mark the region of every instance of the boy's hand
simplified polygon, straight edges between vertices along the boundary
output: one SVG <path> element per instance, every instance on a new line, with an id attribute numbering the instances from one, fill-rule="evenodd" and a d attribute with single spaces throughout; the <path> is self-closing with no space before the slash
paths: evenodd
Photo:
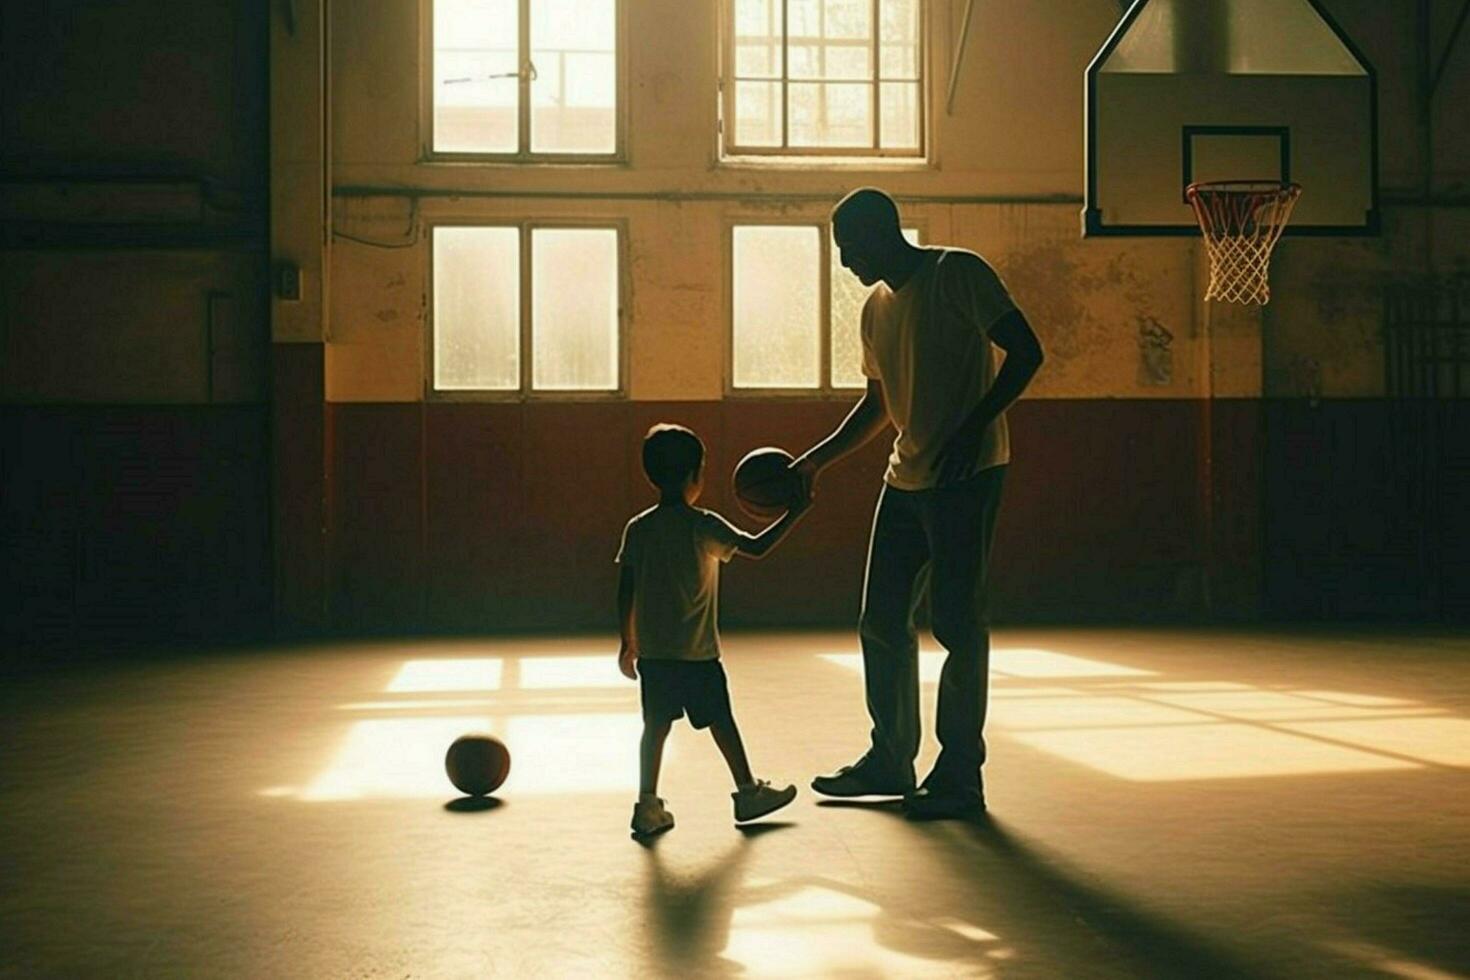
<path id="1" fill-rule="evenodd" d="M 636 649 L 624 644 L 620 650 L 618 657 L 618 665 L 622 674 L 630 680 L 636 680 L 638 676 L 636 666 L 638 655 Z"/>

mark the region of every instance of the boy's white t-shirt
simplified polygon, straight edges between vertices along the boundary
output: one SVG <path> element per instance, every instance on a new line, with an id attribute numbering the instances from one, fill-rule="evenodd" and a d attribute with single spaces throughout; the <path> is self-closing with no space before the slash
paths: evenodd
<path id="1" fill-rule="evenodd" d="M 884 481 L 900 491 L 931 488 L 937 481 L 936 457 L 943 446 L 994 383 L 997 359 L 988 332 L 998 319 L 1016 307 L 999 275 L 977 254 L 963 249 L 930 248 L 912 277 L 895 291 L 880 283 L 869 296 L 862 311 L 861 330 L 864 376 L 882 381 L 887 408 L 897 432 Z M 974 471 L 1008 463 L 1010 458 L 1008 427 L 1003 412 L 986 430 Z"/>
<path id="2" fill-rule="evenodd" d="M 719 566 L 734 555 L 744 535 L 715 512 L 689 506 L 662 503 L 633 517 L 625 527 L 616 561 L 632 569 L 635 581 L 633 627 L 642 659 L 711 660 L 719 657 L 718 612 Z"/>

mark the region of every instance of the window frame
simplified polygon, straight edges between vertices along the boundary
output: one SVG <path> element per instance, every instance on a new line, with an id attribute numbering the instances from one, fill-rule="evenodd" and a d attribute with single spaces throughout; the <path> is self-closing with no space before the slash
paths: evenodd
<path id="1" fill-rule="evenodd" d="M 788 0 L 783 0 L 782 78 L 776 79 L 782 90 L 782 146 L 769 147 L 740 145 L 735 142 L 735 63 L 736 30 L 734 23 L 736 0 L 720 0 L 720 62 L 717 82 L 719 101 L 718 124 L 719 156 L 722 161 L 750 161 L 829 162 L 835 159 L 850 161 L 890 161 L 898 163 L 929 164 L 931 108 L 929 94 L 930 0 L 919 0 L 917 65 L 918 69 L 916 109 L 917 114 L 918 146 L 913 149 L 885 149 L 880 146 L 867 148 L 847 146 L 825 147 L 793 147 L 789 145 L 789 118 L 787 90 L 791 80 L 787 74 L 786 13 Z M 875 143 L 881 143 L 881 70 L 880 39 L 875 37 L 872 85 L 873 130 Z M 870 0 L 875 31 L 879 21 L 879 0 Z"/>
<path id="2" fill-rule="evenodd" d="M 729 216 L 724 223 L 724 317 L 725 323 L 723 385 L 725 398 L 736 399 L 831 401 L 861 396 L 865 386 L 840 386 L 832 384 L 832 278 L 835 247 L 830 217 L 754 216 Z M 816 227 L 819 231 L 819 260 L 819 384 L 814 387 L 744 387 L 734 385 L 735 327 L 735 231 L 736 227 Z M 928 221 L 924 219 L 902 220 L 901 228 L 916 230 L 922 247 L 928 247 Z"/>
<path id="3" fill-rule="evenodd" d="M 517 0 L 519 18 L 518 33 L 519 63 L 522 67 L 518 85 L 517 114 L 517 151 L 443 151 L 434 149 L 434 89 L 435 67 L 434 8 L 437 0 L 419 0 L 420 38 L 420 108 L 419 115 L 420 163 L 456 163 L 575 165 L 625 165 L 628 161 L 627 147 L 628 105 L 627 0 L 614 0 L 615 44 L 614 59 L 615 70 L 614 149 L 609 153 L 534 152 L 531 148 L 531 120 L 530 81 L 523 68 L 530 60 L 530 4 L 535 0 Z"/>
<path id="4" fill-rule="evenodd" d="M 434 220 L 428 224 L 427 273 L 425 324 L 424 396 L 426 401 L 449 402 L 582 402 L 621 401 L 628 399 L 630 347 L 628 340 L 628 311 L 630 307 L 630 275 L 628 261 L 628 225 L 625 219 L 558 217 L 551 218 L 479 217 Z M 519 386 L 515 389 L 458 389 L 442 390 L 435 387 L 434 358 L 437 329 L 434 231 L 441 227 L 501 229 L 517 229 L 519 255 Z M 533 388 L 533 266 L 532 233 L 539 229 L 610 230 L 616 233 L 617 277 L 617 387 L 597 390 Z"/>

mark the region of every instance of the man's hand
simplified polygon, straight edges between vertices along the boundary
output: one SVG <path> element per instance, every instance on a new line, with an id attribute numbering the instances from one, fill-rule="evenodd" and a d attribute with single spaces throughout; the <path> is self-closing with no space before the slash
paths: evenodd
<path id="1" fill-rule="evenodd" d="M 810 505 L 814 495 L 814 490 L 818 472 L 816 464 L 806 455 L 793 461 L 788 467 L 788 472 L 794 475 L 797 482 L 799 507 L 793 503 L 793 510 L 804 510 Z"/>
<path id="2" fill-rule="evenodd" d="M 625 643 L 621 647 L 618 657 L 618 665 L 622 674 L 630 680 L 636 680 L 638 676 L 636 665 L 638 658 L 637 649 Z"/>
<path id="3" fill-rule="evenodd" d="M 936 457 L 937 475 L 937 485 L 944 486 L 959 482 L 972 475 L 977 465 L 986 427 L 967 423 L 955 431 Z"/>

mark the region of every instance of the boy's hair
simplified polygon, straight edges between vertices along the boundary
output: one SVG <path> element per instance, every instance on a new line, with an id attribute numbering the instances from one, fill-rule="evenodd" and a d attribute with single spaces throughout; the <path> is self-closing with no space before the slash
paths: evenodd
<path id="1" fill-rule="evenodd" d="M 657 423 L 650 428 L 644 439 L 642 453 L 643 467 L 649 481 L 661 490 L 675 490 L 681 487 L 687 479 L 697 474 L 705 459 L 705 446 L 696 434 L 685 426 L 669 423 Z"/>

